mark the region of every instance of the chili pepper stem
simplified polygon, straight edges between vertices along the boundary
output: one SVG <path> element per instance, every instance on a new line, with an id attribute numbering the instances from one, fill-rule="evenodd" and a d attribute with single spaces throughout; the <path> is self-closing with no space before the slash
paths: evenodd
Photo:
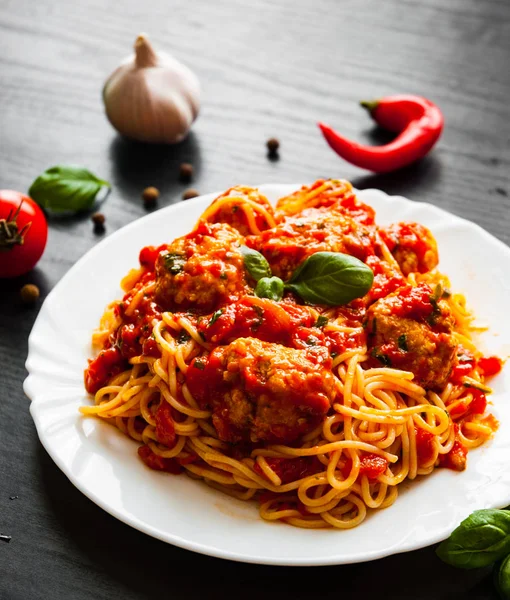
<path id="1" fill-rule="evenodd" d="M 364 108 L 370 113 L 371 113 L 376 109 L 379 104 L 379 100 L 374 100 L 372 101 L 360 101 L 360 105 Z"/>

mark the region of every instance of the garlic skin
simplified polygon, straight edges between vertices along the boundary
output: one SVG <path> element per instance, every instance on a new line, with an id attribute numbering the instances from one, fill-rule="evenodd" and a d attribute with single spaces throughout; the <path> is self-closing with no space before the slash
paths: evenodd
<path id="1" fill-rule="evenodd" d="M 168 54 L 155 52 L 145 35 L 140 34 L 134 44 L 135 54 L 125 59 L 106 81 L 103 91 L 103 99 L 108 119 L 114 128 L 123 135 L 134 140 L 151 143 L 176 143 L 185 138 L 198 114 L 200 105 L 200 85 L 198 79 L 190 69 Z"/>

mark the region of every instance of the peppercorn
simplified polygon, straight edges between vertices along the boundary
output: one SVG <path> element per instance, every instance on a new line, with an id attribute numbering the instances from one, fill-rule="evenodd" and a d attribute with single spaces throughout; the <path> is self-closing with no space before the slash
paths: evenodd
<path id="1" fill-rule="evenodd" d="M 144 189 L 142 195 L 143 200 L 145 208 L 153 208 L 156 204 L 160 194 L 159 190 L 156 188 L 151 186 Z"/>
<path id="2" fill-rule="evenodd" d="M 266 144 L 268 149 L 268 155 L 273 158 L 277 156 L 280 144 L 278 139 L 276 138 L 270 138 L 267 142 Z"/>
<path id="3" fill-rule="evenodd" d="M 101 213 L 100 213 L 97 212 L 92 215 L 91 219 L 95 225 L 104 225 L 105 221 L 105 216 Z"/>
<path id="4" fill-rule="evenodd" d="M 193 174 L 193 166 L 189 163 L 182 163 L 180 166 L 179 177 L 180 181 L 184 183 L 188 183 L 192 180 Z"/>
<path id="5" fill-rule="evenodd" d="M 200 195 L 198 191 L 196 189 L 190 188 L 186 190 L 183 192 L 182 197 L 183 200 L 187 200 L 196 197 Z"/>
<path id="6" fill-rule="evenodd" d="M 91 219 L 94 225 L 94 231 L 96 234 L 100 234 L 104 232 L 105 228 L 105 216 L 101 213 L 96 212 L 92 215 Z"/>
<path id="7" fill-rule="evenodd" d="M 36 285 L 32 284 L 25 284 L 20 291 L 20 295 L 22 303 L 26 305 L 33 305 L 38 299 L 40 295 L 40 290 Z"/>

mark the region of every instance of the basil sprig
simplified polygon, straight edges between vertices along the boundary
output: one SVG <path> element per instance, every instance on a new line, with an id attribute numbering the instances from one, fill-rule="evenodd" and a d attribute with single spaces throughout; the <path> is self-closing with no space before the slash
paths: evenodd
<path id="1" fill-rule="evenodd" d="M 255 250 L 243 245 L 241 248 L 241 252 L 243 256 L 245 268 L 251 277 L 257 282 L 263 278 L 268 278 L 272 275 L 270 266 L 267 260 L 262 254 Z"/>
<path id="2" fill-rule="evenodd" d="M 372 270 L 360 260 L 347 254 L 332 252 L 318 252 L 308 257 L 296 270 L 289 281 L 285 286 L 286 290 L 292 291 L 309 303 L 337 306 L 345 305 L 357 298 L 364 296 L 371 288 L 374 277 Z"/>
<path id="3" fill-rule="evenodd" d="M 241 250 L 243 255 L 245 268 L 253 279 L 258 282 L 255 290 L 256 296 L 280 300 L 283 296 L 284 291 L 292 291 L 306 302 L 310 303 L 335 306 L 339 306 L 347 304 L 356 298 L 363 297 L 371 288 L 374 276 L 372 270 L 360 260 L 347 254 L 331 252 L 320 252 L 310 255 L 296 270 L 286 284 L 278 277 L 271 277 L 271 267 L 263 255 L 255 250 L 242 245 Z"/>
<path id="4" fill-rule="evenodd" d="M 255 293 L 258 297 L 263 298 L 267 298 L 275 301 L 279 301 L 282 299 L 284 291 L 284 282 L 278 277 L 275 276 L 271 277 L 263 277 L 258 281 L 255 289 Z"/>
<path id="5" fill-rule="evenodd" d="M 42 207 L 56 213 L 71 211 L 79 211 L 91 208 L 100 189 L 104 187 L 111 187 L 110 183 L 99 178 L 86 169 L 75 165 L 59 165 L 48 169 L 35 180 L 29 189 L 29 196 Z"/>
<path id="6" fill-rule="evenodd" d="M 452 533 L 448 539 L 442 542 L 436 550 L 436 554 L 446 563 L 459 568 L 468 569 L 486 567 L 494 563 L 493 572 L 493 581 L 501 600 L 510 600 L 510 506 L 503 510 L 491 509 L 484 509 L 475 511 L 463 521 Z"/>
<path id="7" fill-rule="evenodd" d="M 475 511 L 460 524 L 453 532 L 449 538 L 440 544 L 436 551 L 437 555 L 445 562 L 453 566 L 466 569 L 485 567 L 507 556 L 510 552 L 510 512 L 505 510 L 489 509 Z"/>

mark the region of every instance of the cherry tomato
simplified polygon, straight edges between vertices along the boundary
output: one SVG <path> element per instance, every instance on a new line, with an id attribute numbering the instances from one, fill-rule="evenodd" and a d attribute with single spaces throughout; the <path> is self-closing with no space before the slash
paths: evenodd
<path id="1" fill-rule="evenodd" d="M 0 190 L 0 278 L 6 278 L 19 276 L 31 271 L 42 255 L 46 245 L 48 229 L 46 219 L 42 210 L 31 198 L 15 191 L 9 190 Z"/>

